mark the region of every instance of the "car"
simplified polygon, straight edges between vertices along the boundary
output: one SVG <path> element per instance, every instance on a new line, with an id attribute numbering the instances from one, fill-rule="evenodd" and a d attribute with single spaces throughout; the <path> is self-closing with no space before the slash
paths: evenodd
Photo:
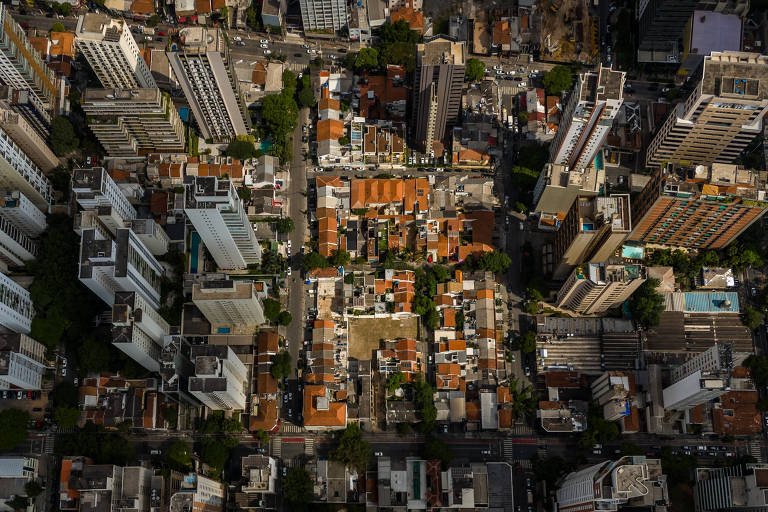
<path id="1" fill-rule="evenodd" d="M 338 57 L 332 54 L 328 55 L 327 57 L 333 60 L 337 58 Z"/>
<path id="2" fill-rule="evenodd" d="M 8 391 L 3 391 L 2 394 L 2 399 L 7 399 L 8 397 Z"/>
<path id="3" fill-rule="evenodd" d="M 308 45 L 304 44 L 303 45 L 302 43 L 301 48 L 306 49 L 310 48 L 309 47 Z"/>
<path id="4" fill-rule="evenodd" d="M 269 41 L 265 39 L 261 39 L 259 42 L 261 43 L 259 44 L 268 44 L 269 42 Z"/>
<path id="5" fill-rule="evenodd" d="M 261 44 L 260 47 L 264 49 L 268 48 L 268 45 L 266 44 Z"/>
<path id="6" fill-rule="evenodd" d="M 525 82 L 520 82 L 518 86 L 521 87 L 527 87 L 527 83 Z"/>
<path id="7" fill-rule="evenodd" d="M 307 49 L 306 52 L 308 54 L 312 54 L 312 51 L 309 49 Z"/>
<path id="8" fill-rule="evenodd" d="M 531 371 L 529 366 L 526 366 L 524 370 L 525 376 L 530 376 Z"/>
<path id="9" fill-rule="evenodd" d="M 163 31 L 159 31 L 158 34 L 160 36 L 164 36 L 167 34 Z"/>
<path id="10" fill-rule="evenodd" d="M 79 383 L 79 378 L 77 377 L 75 377 L 73 381 L 73 382 L 76 387 Z"/>
<path id="11" fill-rule="evenodd" d="M 151 451 L 150 449 L 150 454 L 153 455 L 160 455 L 162 454 L 162 450 L 158 449 L 152 449 Z"/>
<path id="12" fill-rule="evenodd" d="M 311 49 L 308 51 L 312 54 L 317 54 L 317 50 L 313 49 Z"/>
<path id="13" fill-rule="evenodd" d="M 521 81 L 523 80 L 522 77 L 514 77 L 514 81 L 522 82 Z"/>
<path id="14" fill-rule="evenodd" d="M 502 70 L 503 68 L 503 66 L 501 65 L 495 65 L 494 67 L 493 65 L 493 70 Z"/>
<path id="15" fill-rule="evenodd" d="M 343 53 L 347 53 L 347 50 L 344 48 L 340 48 L 339 47 L 338 52 Z"/>
<path id="16" fill-rule="evenodd" d="M 515 71 L 514 70 L 510 70 L 506 72 L 508 76 L 509 75 L 515 75 Z"/>
<path id="17" fill-rule="evenodd" d="M 272 53 L 269 49 L 263 51 L 264 55 L 270 55 Z"/>
<path id="18" fill-rule="evenodd" d="M 242 46 L 240 47 L 246 46 L 245 42 L 239 41 L 241 42 L 236 42 L 237 47 L 238 46 Z"/>
<path id="19" fill-rule="evenodd" d="M 519 222 L 519 228 L 522 232 L 524 229 L 524 224 L 521 220 L 521 222 Z"/>
<path id="20" fill-rule="evenodd" d="M 660 91 L 663 93 L 668 93 L 671 89 L 669 87 L 665 87 Z"/>
<path id="21" fill-rule="evenodd" d="M 305 246 L 302 246 L 300 252 L 302 255 L 305 254 L 305 250 L 306 250 Z"/>
<path id="22" fill-rule="evenodd" d="M 481 453 L 483 455 L 491 455 L 491 451 L 489 450 L 482 450 Z"/>
<path id="23" fill-rule="evenodd" d="M 61 375 L 62 377 L 66 377 L 67 373 L 66 368 L 63 368 L 61 371 Z"/>
<path id="24" fill-rule="evenodd" d="M 383 456 L 383 452 L 377 451 L 378 452 L 374 452 L 374 456 L 378 457 L 382 457 Z"/>
<path id="25" fill-rule="evenodd" d="M 288 240 L 287 241 L 287 247 L 290 249 L 292 245 L 292 243 L 290 239 Z"/>
<path id="26" fill-rule="evenodd" d="M 232 38 L 234 40 L 232 41 L 238 42 L 242 41 L 242 38 L 240 36 L 236 36 Z"/>
<path id="27" fill-rule="evenodd" d="M 147 36 L 149 35 L 145 36 L 145 40 L 147 41 L 151 41 L 153 40 L 152 36 Z"/>
<path id="28" fill-rule="evenodd" d="M 286 272 L 287 276 L 291 276 L 292 271 L 291 267 L 288 267 Z"/>
<path id="29" fill-rule="evenodd" d="M 283 467 L 282 470 L 282 475 L 285 477 L 287 474 L 287 467 Z"/>

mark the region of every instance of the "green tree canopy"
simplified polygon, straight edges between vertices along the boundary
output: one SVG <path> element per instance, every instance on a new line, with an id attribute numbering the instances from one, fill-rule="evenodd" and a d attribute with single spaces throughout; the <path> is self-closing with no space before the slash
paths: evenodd
<path id="1" fill-rule="evenodd" d="M 368 442 L 362 439 L 362 433 L 358 423 L 350 423 L 341 435 L 339 446 L 331 453 L 331 458 L 340 462 L 362 474 L 366 471 L 371 455 L 371 451 Z"/>
<path id="2" fill-rule="evenodd" d="M 68 154 L 77 149 L 80 141 L 76 135 L 72 124 L 66 116 L 55 116 L 51 124 L 50 139 L 51 148 L 57 156 L 63 156 Z"/>
<path id="3" fill-rule="evenodd" d="M 410 434 L 411 432 L 411 427 L 409 423 L 402 422 L 397 424 L 397 431 L 400 436 L 405 436 Z"/>
<path id="4" fill-rule="evenodd" d="M 290 312 L 285 310 L 280 312 L 276 319 L 276 323 L 279 325 L 283 326 L 287 326 L 291 324 L 292 320 L 292 316 Z"/>
<path id="5" fill-rule="evenodd" d="M 260 429 L 255 433 L 254 437 L 256 437 L 262 445 L 266 445 L 269 441 L 269 436 L 267 432 L 261 429 Z"/>
<path id="6" fill-rule="evenodd" d="M 765 318 L 764 314 L 758 310 L 748 306 L 744 309 L 743 314 L 743 318 L 744 322 L 750 329 L 754 330 L 758 328 L 763 322 Z"/>
<path id="7" fill-rule="evenodd" d="M 658 325 L 660 318 L 660 314 L 665 310 L 665 302 L 663 297 L 655 290 L 659 285 L 659 279 L 652 278 L 645 281 L 634 293 L 630 299 L 629 308 L 635 321 L 647 327 L 651 326 Z"/>
<path id="8" fill-rule="evenodd" d="M 290 70 L 286 69 L 283 73 L 283 93 L 287 95 L 292 96 L 296 93 L 298 83 L 296 75 Z"/>
<path id="9" fill-rule="evenodd" d="M 242 186 L 237 188 L 237 190 L 239 198 L 245 201 L 250 201 L 251 199 L 251 189 L 245 186 Z"/>
<path id="10" fill-rule="evenodd" d="M 289 217 L 281 217 L 276 223 L 276 228 L 277 232 L 282 233 L 290 233 L 295 229 L 295 225 L 293 219 Z"/>
<path id="11" fill-rule="evenodd" d="M 192 464 L 192 451 L 190 445 L 186 442 L 182 440 L 176 440 L 165 450 L 165 459 L 167 464 L 174 470 L 183 472 L 189 470 Z"/>
<path id="12" fill-rule="evenodd" d="M 36 480 L 32 480 L 28 482 L 24 485 L 26 495 L 30 498 L 33 499 L 40 495 L 42 493 L 43 489 L 39 482 Z"/>
<path id="13" fill-rule="evenodd" d="M 434 389 L 430 384 L 425 381 L 423 374 L 418 374 L 413 386 L 414 387 L 415 399 L 420 408 L 421 423 L 418 428 L 424 433 L 432 432 L 436 428 L 437 413 L 437 409 L 434 403 Z"/>
<path id="14" fill-rule="evenodd" d="M 751 355 L 745 360 L 744 365 L 750 369 L 751 376 L 756 386 L 760 388 L 768 385 L 768 357 L 760 355 Z"/>
<path id="15" fill-rule="evenodd" d="M 125 465 L 135 456 L 134 446 L 119 434 L 107 431 L 104 427 L 98 426 L 89 421 L 83 428 L 75 432 L 58 437 L 56 444 L 56 454 L 61 455 L 79 454 L 93 459 L 96 464 L 108 464 Z"/>
<path id="16" fill-rule="evenodd" d="M 559 95 L 564 91 L 570 89 L 572 82 L 571 70 L 567 67 L 562 65 L 557 65 L 544 75 L 543 83 L 547 93 L 551 95 Z"/>
<path id="17" fill-rule="evenodd" d="M 511 260 L 507 254 L 499 251 L 493 251 L 491 252 L 486 252 L 478 257 L 471 255 L 466 258 L 462 264 L 463 267 L 469 270 L 486 270 L 494 272 L 496 274 L 502 274 L 506 272 L 511 264 Z"/>
<path id="18" fill-rule="evenodd" d="M 61 22 L 57 21 L 58 22 L 55 22 L 51 28 L 50 32 L 64 32 L 67 30 Z"/>
<path id="19" fill-rule="evenodd" d="M 79 417 L 79 408 L 65 406 L 63 407 L 57 407 L 54 414 L 54 418 L 56 423 L 60 429 L 68 429 L 76 427 Z"/>
<path id="20" fill-rule="evenodd" d="M 289 352 L 285 350 L 282 350 L 271 357 L 272 364 L 270 370 L 272 377 L 279 381 L 279 380 L 290 375 L 291 365 L 291 357 Z"/>
<path id="21" fill-rule="evenodd" d="M 400 370 L 388 376 L 386 382 L 386 386 L 389 393 L 393 393 L 402 386 L 405 382 L 405 376 Z"/>
<path id="22" fill-rule="evenodd" d="M 178 407 L 174 406 L 169 406 L 163 408 L 161 413 L 163 418 L 169 425 L 170 429 L 176 429 L 178 422 L 178 416 L 179 412 Z"/>
<path id="23" fill-rule="evenodd" d="M 335 250 L 328 259 L 328 263 L 332 266 L 337 267 L 346 265 L 351 261 L 350 255 L 347 251 L 341 250 Z"/>
<path id="24" fill-rule="evenodd" d="M 226 149 L 226 155 L 242 161 L 255 157 L 256 148 L 253 142 L 249 140 L 235 139 L 229 143 Z"/>
<path id="25" fill-rule="evenodd" d="M 440 460 L 443 469 L 447 469 L 453 459 L 453 454 L 450 448 L 443 440 L 436 438 L 430 436 L 422 448 L 421 453 L 422 457 L 426 460 Z"/>
<path id="26" fill-rule="evenodd" d="M 474 82 L 478 82 L 484 78 L 485 70 L 485 64 L 480 60 L 475 58 L 471 58 L 466 61 L 465 75 L 468 80 Z"/>
<path id="27" fill-rule="evenodd" d="M 399 20 L 393 23 L 389 22 L 385 23 L 378 28 L 378 34 L 384 44 L 399 42 L 417 43 L 419 39 L 419 35 L 415 31 L 411 30 L 409 23 L 404 20 Z"/>
<path id="28" fill-rule="evenodd" d="M 518 119 L 520 124 L 524 125 L 528 123 L 529 117 L 529 113 L 526 111 L 522 111 L 518 113 Z"/>
<path id="29" fill-rule="evenodd" d="M 526 331 L 518 340 L 521 352 L 528 354 L 533 353 L 536 349 L 536 337 L 534 331 Z"/>
<path id="30" fill-rule="evenodd" d="M 281 310 L 281 306 L 280 302 L 274 299 L 268 298 L 263 301 L 264 314 L 267 319 L 274 321 L 279 314 Z"/>
<path id="31" fill-rule="evenodd" d="M 356 57 L 354 65 L 355 69 L 358 70 L 369 71 L 378 67 L 378 50 L 374 48 L 361 48 Z"/>
<path id="32" fill-rule="evenodd" d="M 293 97 L 293 93 L 289 94 L 285 93 L 267 95 L 262 100 L 262 117 L 266 124 L 269 131 L 273 136 L 274 142 L 283 142 L 289 134 L 294 131 L 298 123 L 298 107 Z"/>
<path id="33" fill-rule="evenodd" d="M 315 269 L 328 267 L 329 265 L 328 261 L 317 252 L 313 251 L 304 255 L 302 259 L 302 267 L 306 272 L 310 272 Z"/>
<path id="34" fill-rule="evenodd" d="M 154 14 L 148 18 L 145 24 L 149 27 L 154 27 L 158 25 L 162 20 L 162 19 L 159 15 L 155 14 Z"/>
<path id="35" fill-rule="evenodd" d="M 27 427 L 29 420 L 29 413 L 15 408 L 10 408 L 0 411 L 0 451 L 7 451 L 14 448 L 26 440 L 28 436 Z"/>
<path id="36" fill-rule="evenodd" d="M 315 106 L 316 100 L 312 89 L 304 88 L 299 92 L 298 97 L 298 102 L 301 107 L 307 108 L 311 108 Z"/>
<path id="37" fill-rule="evenodd" d="M 338 141 L 339 145 L 343 146 L 347 146 L 350 142 L 349 137 L 345 136 L 342 136 L 338 138 Z"/>
<path id="38" fill-rule="evenodd" d="M 219 439 L 211 437 L 204 437 L 201 442 L 200 458 L 211 467 L 211 475 L 216 478 L 219 478 L 230 456 L 232 450 L 238 443 L 238 439 L 228 436 L 223 439 Z"/>
<path id="39" fill-rule="evenodd" d="M 299 466 L 295 466 L 288 471 L 283 481 L 282 490 L 283 497 L 287 500 L 290 506 L 289 510 L 297 510 L 301 511 L 306 510 L 307 506 L 313 499 L 313 490 L 314 486 L 312 477 L 307 470 Z"/>

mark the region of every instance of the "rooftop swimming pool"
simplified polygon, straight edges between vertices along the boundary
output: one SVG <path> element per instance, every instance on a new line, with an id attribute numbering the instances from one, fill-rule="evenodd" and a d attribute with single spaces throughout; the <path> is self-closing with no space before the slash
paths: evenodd
<path id="1" fill-rule="evenodd" d="M 622 247 L 622 257 L 626 258 L 637 259 L 644 259 L 644 250 L 642 247 L 634 246 L 626 246 L 626 245 Z"/>
<path id="2" fill-rule="evenodd" d="M 201 242 L 201 238 L 197 232 L 193 232 L 191 236 L 190 266 L 190 273 L 196 274 L 198 270 L 198 266 L 199 248 Z"/>

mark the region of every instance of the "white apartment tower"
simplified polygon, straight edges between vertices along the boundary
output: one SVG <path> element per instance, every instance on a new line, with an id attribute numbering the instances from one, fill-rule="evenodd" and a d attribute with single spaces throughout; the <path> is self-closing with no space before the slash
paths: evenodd
<path id="1" fill-rule="evenodd" d="M 732 345 L 728 343 L 717 343 L 709 349 L 691 358 L 684 363 L 672 369 L 671 374 L 671 384 L 662 390 L 664 408 L 670 410 L 684 410 L 709 401 L 722 395 L 730 390 L 730 379 L 734 364 L 732 352 Z"/>
<path id="2" fill-rule="evenodd" d="M 26 235 L 30 237 L 38 237 L 47 227 L 46 215 L 38 209 L 26 196 L 19 191 L 15 190 L 5 194 L 4 197 L 0 197 L 0 216 L 9 220 L 16 226 Z"/>
<path id="3" fill-rule="evenodd" d="M 115 302 L 112 308 L 112 343 L 132 359 L 148 370 L 155 372 L 160 370 L 160 364 L 161 352 L 164 347 L 166 335 L 170 332 L 169 326 L 156 309 L 151 306 L 141 295 L 134 292 L 127 292 L 117 291 L 115 295 Z"/>
<path id="4" fill-rule="evenodd" d="M 0 189 L 10 191 L 19 190 L 43 212 L 47 213 L 54 196 L 53 189 L 51 183 L 38 166 L 24 152 L 2 128 L 0 128 Z"/>
<path id="5" fill-rule="evenodd" d="M 79 279 L 108 305 L 112 306 L 115 302 L 115 293 L 119 291 L 135 291 L 154 308 L 160 308 L 160 284 L 164 269 L 139 239 L 129 228 L 118 229 L 114 238 L 104 237 L 95 227 L 82 230 L 79 266 Z"/>
<path id="6" fill-rule="evenodd" d="M 181 46 L 178 51 L 168 51 L 167 55 L 175 76 L 184 93 L 204 138 L 219 141 L 229 141 L 239 135 L 248 135 L 251 124 L 250 118 L 240 93 L 233 66 L 228 53 L 227 43 L 218 29 L 210 29 L 203 27 L 188 27 L 180 31 Z"/>
<path id="7" fill-rule="evenodd" d="M 2 107 L 0 110 L 0 127 L 21 149 L 37 166 L 45 172 L 49 172 L 60 164 L 58 159 L 38 131 L 23 115 L 8 108 Z"/>
<path id="8" fill-rule="evenodd" d="M 218 280 L 214 281 L 204 281 L 193 285 L 192 300 L 215 329 L 219 327 L 232 328 L 234 333 L 246 330 L 252 333 L 254 327 L 264 323 L 264 317 L 261 299 L 257 290 L 257 283 L 251 281 L 235 280 Z M 262 289 L 264 284 L 259 283 Z"/>
<path id="9" fill-rule="evenodd" d="M 127 89 L 144 88 L 157 88 L 157 84 L 141 54 L 139 47 L 133 37 L 128 24 L 124 20 L 114 19 L 103 14 L 89 13 L 79 17 L 75 33 L 76 37 L 76 47 L 86 58 L 104 88 L 123 88 Z"/>
<path id="10" fill-rule="evenodd" d="M 130 228 L 151 252 L 154 255 L 162 255 L 168 252 L 170 241 L 169 237 L 161 226 L 152 219 L 133 219 L 130 223 Z"/>
<path id="11" fill-rule="evenodd" d="M 347 26 L 348 22 L 347 9 L 347 2 L 343 0 L 300 0 L 300 8 L 304 30 L 340 30 Z"/>
<path id="12" fill-rule="evenodd" d="M 625 73 L 600 66 L 596 72 L 587 72 L 579 75 L 575 89 L 571 94 L 563 114 L 561 123 L 550 147 L 550 161 L 555 164 L 566 165 L 572 170 L 581 172 L 591 165 L 609 132 L 623 102 L 623 90 L 625 79 Z"/>
<path id="13" fill-rule="evenodd" d="M 213 410 L 244 410 L 246 405 L 247 371 L 246 367 L 230 347 L 219 345 L 193 345 L 190 350 L 190 358 L 195 366 L 195 376 L 189 378 L 188 389 L 191 394 L 206 406 Z"/>
<path id="14" fill-rule="evenodd" d="M 91 464 L 85 466 L 80 481 L 80 510 L 119 512 L 128 511 L 149 512 L 152 474 L 152 469 L 139 466 L 122 467 L 109 464 L 99 465 Z"/>
<path id="15" fill-rule="evenodd" d="M 45 357 L 46 347 L 25 334 L 19 333 L 0 334 L 0 388 L 8 389 L 12 386 L 18 388 L 30 390 L 41 390 L 42 377 L 46 369 Z"/>
<path id="16" fill-rule="evenodd" d="M 557 299 L 557 306 L 584 314 L 590 314 L 603 312 L 620 305 L 629 298 L 632 294 L 647 278 L 646 268 L 641 265 L 615 265 L 599 263 L 590 263 L 578 267 L 574 270 L 558 292 Z"/>
<path id="17" fill-rule="evenodd" d="M 74 171 L 72 181 L 72 190 L 79 205 L 85 210 L 95 209 L 99 207 L 111 207 L 118 217 L 124 221 L 128 221 L 136 218 L 136 211 L 129 201 L 104 168 L 94 168 L 92 169 L 78 169 Z"/>
<path id="18" fill-rule="evenodd" d="M 20 267 L 24 266 L 25 262 L 36 259 L 39 251 L 39 244 L 28 236 L 7 218 L 0 216 L 0 262 L 5 265 L 6 269 L 10 267 Z"/>
<path id="19" fill-rule="evenodd" d="M 180 486 L 176 492 L 170 497 L 170 508 L 171 512 L 178 512 L 187 511 L 196 512 L 200 511 L 213 512 L 220 512 L 224 510 L 224 488 L 221 483 L 196 473 L 191 473 L 184 476 L 181 480 Z"/>
<path id="20" fill-rule="evenodd" d="M 184 211 L 187 216 L 220 269 L 245 269 L 247 265 L 260 263 L 261 250 L 242 203 L 232 182 L 228 180 L 220 180 L 215 177 L 206 177 L 186 176 L 185 181 L 185 196 Z"/>
<path id="21" fill-rule="evenodd" d="M 32 320 L 35 315 L 34 307 L 29 292 L 4 274 L 0 273 L 0 324 L 9 329 L 17 333 L 29 334 L 30 333 Z"/>

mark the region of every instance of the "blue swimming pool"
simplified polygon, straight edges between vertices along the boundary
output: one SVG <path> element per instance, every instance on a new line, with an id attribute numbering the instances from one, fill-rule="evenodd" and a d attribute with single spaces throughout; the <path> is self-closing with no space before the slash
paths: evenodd
<path id="1" fill-rule="evenodd" d="M 199 234 L 193 231 L 191 238 L 190 265 L 190 273 L 196 274 L 198 270 L 198 266 L 199 248 L 201 241 Z"/>
<path id="2" fill-rule="evenodd" d="M 594 162 L 594 167 L 599 170 L 602 170 L 604 166 L 603 165 L 603 155 L 602 151 L 598 151 L 595 157 Z"/>
<path id="3" fill-rule="evenodd" d="M 259 148 L 262 152 L 266 154 L 273 145 L 273 142 L 267 139 L 265 139 L 261 141 Z"/>
<path id="4" fill-rule="evenodd" d="M 595 226 L 594 223 L 582 223 L 582 230 L 585 231 L 590 231 L 595 230 Z"/>
<path id="5" fill-rule="evenodd" d="M 644 259 L 644 250 L 642 247 L 626 245 L 622 247 L 622 257 L 626 258 L 637 259 Z"/>

